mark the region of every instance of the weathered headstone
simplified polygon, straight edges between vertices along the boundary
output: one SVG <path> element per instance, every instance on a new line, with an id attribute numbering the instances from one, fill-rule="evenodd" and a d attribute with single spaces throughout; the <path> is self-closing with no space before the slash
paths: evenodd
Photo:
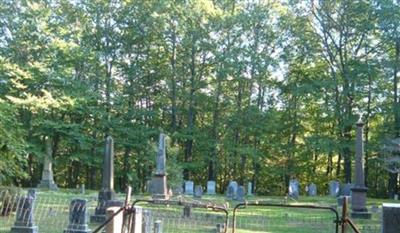
<path id="1" fill-rule="evenodd" d="M 85 195 L 85 184 L 81 184 L 80 189 L 80 194 Z"/>
<path id="2" fill-rule="evenodd" d="M 299 197 L 299 183 L 297 179 L 291 179 L 289 182 L 289 197 L 290 197 L 297 200 Z"/>
<path id="3" fill-rule="evenodd" d="M 180 185 L 179 187 L 176 187 L 173 191 L 174 194 L 177 195 L 182 195 L 183 193 L 183 189 Z"/>
<path id="4" fill-rule="evenodd" d="M 308 191 L 307 189 L 308 196 L 317 196 L 317 188 L 316 184 L 312 183 L 308 185 Z"/>
<path id="5" fill-rule="evenodd" d="M 161 220 L 156 220 L 154 223 L 154 233 L 162 233 L 163 231 L 163 225 Z"/>
<path id="6" fill-rule="evenodd" d="M 159 137 L 159 143 L 156 161 L 156 171 L 153 177 L 152 182 L 152 188 L 154 189 L 152 193 L 152 198 L 155 199 L 169 199 L 168 191 L 167 186 L 166 160 L 166 135 L 161 133 Z"/>
<path id="7" fill-rule="evenodd" d="M 191 216 L 191 207 L 189 206 L 184 206 L 183 211 L 183 218 L 190 218 Z"/>
<path id="8" fill-rule="evenodd" d="M 197 198 L 201 198 L 203 194 L 203 189 L 201 185 L 196 185 L 195 188 L 194 197 Z"/>
<path id="9" fill-rule="evenodd" d="M 329 195 L 333 197 L 337 197 L 339 195 L 340 191 L 340 185 L 339 181 L 330 181 L 329 184 Z"/>
<path id="10" fill-rule="evenodd" d="M 244 186 L 239 186 L 237 190 L 236 200 L 241 202 L 245 200 L 245 196 L 246 194 Z"/>
<path id="11" fill-rule="evenodd" d="M 185 195 L 193 195 L 194 193 L 194 182 L 192 181 L 185 181 Z"/>
<path id="12" fill-rule="evenodd" d="M 341 188 L 341 192 L 340 192 L 342 196 L 351 196 L 351 188 L 354 186 L 350 183 L 346 183 L 348 184 L 343 184 Z"/>
<path id="13" fill-rule="evenodd" d="M 383 203 L 382 208 L 382 233 L 399 233 L 400 231 L 400 204 L 387 203 Z"/>
<path id="14" fill-rule="evenodd" d="M 356 150 L 355 173 L 355 185 L 351 188 L 352 202 L 351 209 L 352 207 L 351 218 L 357 218 L 370 219 L 371 215 L 366 207 L 366 203 L 367 199 L 366 197 L 368 189 L 365 185 L 364 166 L 364 151 L 363 132 L 363 128 L 364 124 L 360 118 L 356 124 L 357 128 L 356 135 Z"/>
<path id="15" fill-rule="evenodd" d="M 29 196 L 33 198 L 34 199 L 36 199 L 36 190 L 34 189 L 29 189 L 27 193 L 27 196 Z"/>
<path id="16" fill-rule="evenodd" d="M 37 233 L 39 228 L 35 225 L 34 221 L 34 217 L 33 213 L 34 205 L 35 198 L 30 195 L 28 195 L 20 198 L 17 207 L 16 220 L 13 227 L 12 227 L 10 232 L 13 233 Z"/>
<path id="17" fill-rule="evenodd" d="M 152 220 L 154 219 L 152 210 L 144 209 L 143 210 L 142 214 L 143 219 L 143 223 L 142 228 L 143 233 L 153 233 L 152 228 L 154 227 L 152 226 L 154 221 Z"/>
<path id="18" fill-rule="evenodd" d="M 52 160 L 53 148 L 52 141 L 50 137 L 46 137 L 45 140 L 46 153 L 45 154 L 43 167 L 42 176 L 40 183 L 37 188 L 53 190 L 58 190 L 58 188 L 54 181 L 54 177 L 52 167 Z"/>
<path id="19" fill-rule="evenodd" d="M 214 181 L 208 181 L 207 184 L 207 194 L 211 195 L 215 195 L 216 193 L 216 182 Z"/>
<path id="20" fill-rule="evenodd" d="M 71 201 L 69 208 L 69 223 L 67 229 L 64 230 L 64 233 L 90 233 L 91 231 L 88 226 L 88 217 L 87 204 L 87 200 L 83 199 L 75 199 Z"/>
<path id="21" fill-rule="evenodd" d="M 253 196 L 253 186 L 252 182 L 248 182 L 247 189 L 247 195 L 251 196 L 252 194 Z"/>
<path id="22" fill-rule="evenodd" d="M 103 162 L 102 179 L 102 188 L 98 195 L 98 202 L 97 206 L 95 210 L 95 214 L 90 217 L 90 221 L 95 222 L 104 222 L 106 219 L 106 205 L 107 201 L 113 200 L 115 199 L 114 184 L 114 143 L 112 138 L 113 137 L 109 136 L 106 138 L 106 142 Z"/>
<path id="23" fill-rule="evenodd" d="M 230 181 L 227 189 L 227 198 L 234 199 L 235 201 L 237 197 L 237 193 L 238 185 L 236 181 Z"/>

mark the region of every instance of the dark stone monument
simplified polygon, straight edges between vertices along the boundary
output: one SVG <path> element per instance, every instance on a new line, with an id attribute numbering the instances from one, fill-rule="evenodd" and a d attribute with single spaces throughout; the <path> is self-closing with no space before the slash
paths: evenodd
<path id="1" fill-rule="evenodd" d="M 357 218 L 370 219 L 371 215 L 366 207 L 366 196 L 368 188 L 365 186 L 364 173 L 364 153 L 363 132 L 363 128 L 364 124 L 360 118 L 356 124 L 357 128 L 356 135 L 356 150 L 355 173 L 356 178 L 354 186 L 351 188 L 352 194 L 352 209 L 351 218 Z"/>
<path id="2" fill-rule="evenodd" d="M 207 184 L 207 194 L 210 195 L 215 195 L 216 193 L 216 182 L 214 181 L 208 181 Z"/>
<path id="3" fill-rule="evenodd" d="M 337 197 L 340 193 L 340 185 L 339 181 L 330 181 L 329 184 L 329 195 L 333 197 Z"/>
<path id="4" fill-rule="evenodd" d="M 20 197 L 17 207 L 16 220 L 13 227 L 11 229 L 10 233 L 38 233 L 38 228 L 34 223 L 34 217 L 33 213 L 34 205 L 35 198 L 28 194 L 28 195 L 24 197 Z"/>
<path id="5" fill-rule="evenodd" d="M 236 196 L 237 201 L 242 202 L 245 200 L 246 191 L 245 190 L 244 186 L 239 186 L 237 190 L 237 196 L 236 194 L 237 198 Z"/>
<path id="6" fill-rule="evenodd" d="M 317 188 L 316 184 L 313 183 L 309 184 L 309 185 L 307 189 L 307 192 L 308 196 L 317 196 Z"/>
<path id="7" fill-rule="evenodd" d="M 39 185 L 38 184 L 38 188 L 45 189 L 54 190 L 58 190 L 58 188 L 54 181 L 54 177 L 52 167 L 52 159 L 53 149 L 52 140 L 48 137 L 46 137 L 45 140 L 46 153 L 45 154 L 43 168 L 41 181 Z"/>
<path id="8" fill-rule="evenodd" d="M 106 141 L 105 150 L 103 163 L 102 182 L 102 188 L 98 195 L 98 202 L 97 206 L 95 210 L 95 214 L 90 217 L 90 222 L 104 222 L 106 219 L 106 210 L 107 206 L 106 205 L 107 201 L 113 200 L 115 199 L 114 184 L 114 155 L 113 140 L 111 136 L 107 136 Z"/>
<path id="9" fill-rule="evenodd" d="M 161 133 L 159 139 L 159 143 L 156 161 L 156 171 L 153 177 L 152 182 L 152 189 L 153 187 L 152 198 L 155 199 L 164 199 L 162 200 L 169 199 L 167 184 L 166 162 L 166 135 Z"/>
<path id="10" fill-rule="evenodd" d="M 189 206 L 184 206 L 183 211 L 183 218 L 190 218 L 191 216 L 191 207 Z"/>
<path id="11" fill-rule="evenodd" d="M 185 195 L 193 195 L 194 193 L 194 182 L 192 181 L 185 181 Z"/>
<path id="12" fill-rule="evenodd" d="M 88 227 L 88 217 L 87 204 L 87 200 L 83 199 L 75 199 L 71 201 L 69 208 L 69 223 L 67 227 L 63 232 L 66 233 L 90 233 L 91 231 Z"/>
<path id="13" fill-rule="evenodd" d="M 201 185 L 196 185 L 195 188 L 194 197 L 197 198 L 201 198 L 203 194 L 203 189 Z"/>
<path id="14" fill-rule="evenodd" d="M 299 197 L 299 183 L 297 179 L 291 179 L 289 182 L 289 197 L 290 197 L 297 200 Z"/>
<path id="15" fill-rule="evenodd" d="M 387 203 L 383 203 L 382 208 L 382 233 L 399 233 L 400 231 L 400 204 Z"/>

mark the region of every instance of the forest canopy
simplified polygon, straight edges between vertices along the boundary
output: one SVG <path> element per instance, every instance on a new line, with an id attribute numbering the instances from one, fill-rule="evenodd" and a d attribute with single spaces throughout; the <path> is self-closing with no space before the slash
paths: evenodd
<path id="1" fill-rule="evenodd" d="M 197 184 L 216 179 L 220 193 L 233 178 L 240 183 L 252 182 L 259 194 L 285 194 L 289 178 L 297 178 L 303 186 L 312 181 L 324 190 L 330 180 L 337 179 L 345 183 L 352 182 L 356 120 L 361 113 L 365 124 L 365 177 L 372 196 L 387 196 L 397 192 L 398 172 L 388 161 L 399 161 L 399 149 L 385 150 L 387 144 L 400 138 L 400 109 L 398 91 L 400 60 L 400 2 L 395 0 L 207 0 L 164 1 L 150 0 L 44 0 L 40 1 L 2 0 L 0 4 L 0 185 L 34 186 L 39 182 L 45 149 L 45 137 L 51 138 L 56 183 L 61 187 L 73 188 L 82 183 L 93 189 L 100 187 L 102 157 L 105 137 L 110 134 L 115 140 L 116 189 L 121 190 L 131 184 L 137 192 L 144 191 L 153 171 L 158 136 L 161 131 L 169 136 L 167 163 L 171 184 L 179 186 L 183 180 L 194 180 Z"/>

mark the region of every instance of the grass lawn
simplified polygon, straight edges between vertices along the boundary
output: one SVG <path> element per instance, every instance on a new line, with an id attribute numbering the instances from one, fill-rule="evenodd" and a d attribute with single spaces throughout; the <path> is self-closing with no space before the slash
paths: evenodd
<path id="1" fill-rule="evenodd" d="M 236 233 L 260 232 L 277 233 L 322 233 L 327 232 L 331 233 L 335 232 L 335 216 L 332 211 L 323 210 L 282 208 L 274 207 L 248 206 L 237 211 L 236 228 Z M 159 219 L 163 221 L 163 226 L 164 232 L 190 233 L 211 232 L 215 232 L 216 225 L 225 222 L 225 215 L 223 212 L 194 208 L 191 211 L 190 217 L 183 217 L 183 207 L 179 206 L 150 205 L 144 203 L 140 203 L 144 210 L 143 217 L 145 222 L 151 223 Z M 61 232 L 68 226 L 68 214 L 70 201 L 75 198 L 84 198 L 89 200 L 88 208 L 89 214 L 93 214 L 96 205 L 97 191 L 87 191 L 86 195 L 79 194 L 66 190 L 62 190 L 58 192 L 42 191 L 37 193 L 36 205 L 34 211 L 35 223 L 38 225 L 40 233 L 54 233 Z M 317 197 L 300 197 L 299 201 L 289 201 L 285 204 L 298 205 L 312 205 L 333 207 L 337 205 L 336 199 L 325 196 L 319 196 Z M 227 205 L 229 209 L 229 233 L 232 229 L 232 219 L 233 209 L 237 202 L 227 201 L 223 195 L 211 196 L 205 195 L 201 200 L 188 197 L 184 197 L 185 200 L 201 201 L 203 203 L 211 202 L 221 205 Z M 378 233 L 380 226 L 380 211 L 376 211 L 371 220 L 354 220 L 363 233 Z M 10 215 L 5 217 L 0 217 L 0 233 L 8 233 L 15 220 L 15 212 Z M 283 197 L 273 196 L 254 196 L 246 198 L 249 201 L 262 201 L 277 204 L 282 204 L 285 202 Z M 368 206 L 380 206 L 384 202 L 395 202 L 399 203 L 399 201 L 369 198 L 368 201 Z M 133 196 L 132 199 L 148 199 L 148 196 Z M 92 230 L 99 225 L 90 223 L 89 226 Z M 124 194 L 119 194 L 118 199 L 124 199 Z M 341 209 L 337 208 L 340 215 Z M 152 223 L 147 226 L 151 227 Z"/>

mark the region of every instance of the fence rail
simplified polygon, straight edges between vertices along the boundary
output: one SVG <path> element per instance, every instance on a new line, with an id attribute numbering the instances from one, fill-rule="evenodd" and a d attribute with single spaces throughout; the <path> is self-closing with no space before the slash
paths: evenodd
<path id="1" fill-rule="evenodd" d="M 123 228 L 117 232 L 130 233 L 152 233 L 156 232 L 171 233 L 216 233 L 244 233 L 255 232 L 284 233 L 288 232 L 303 233 L 377 233 L 381 231 L 380 212 L 375 212 L 372 220 L 353 220 L 348 217 L 347 208 L 347 200 L 345 200 L 343 208 L 339 208 L 341 217 L 335 207 L 325 207 L 310 205 L 291 205 L 262 202 L 246 202 L 237 204 L 231 212 L 224 206 L 190 200 L 137 200 L 129 201 L 130 194 L 126 195 L 124 204 L 121 208 L 115 207 L 112 213 L 105 222 L 99 223 L 80 220 L 79 216 L 89 216 L 93 214 L 97 205 L 97 197 L 93 195 L 69 195 L 63 196 L 40 192 L 34 193 L 28 191 L 12 192 L 6 190 L 0 192 L 0 233 L 9 233 L 16 224 L 29 226 L 32 222 L 38 229 L 39 233 L 53 233 L 62 232 L 66 229 L 82 228 L 91 229 L 93 233 L 101 232 L 105 229 L 109 232 L 107 227 L 114 222 L 116 216 L 121 216 Z M 123 202 L 123 196 L 118 197 Z M 77 213 L 71 215 L 71 210 Z"/>

